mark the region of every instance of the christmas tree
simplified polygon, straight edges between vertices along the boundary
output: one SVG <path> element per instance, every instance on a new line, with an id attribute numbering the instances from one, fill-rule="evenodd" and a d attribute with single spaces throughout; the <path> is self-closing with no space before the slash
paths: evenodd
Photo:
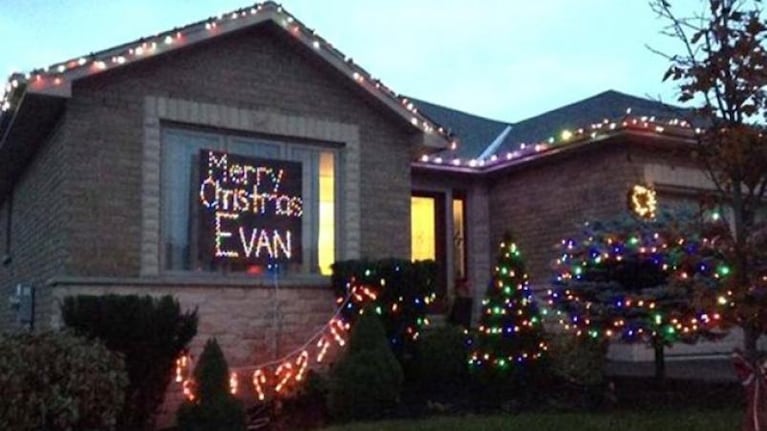
<path id="1" fill-rule="evenodd" d="M 664 349 L 678 342 L 695 343 L 701 338 L 716 339 L 720 337 L 720 314 L 730 307 L 730 299 L 725 290 L 729 267 L 713 244 L 718 231 L 728 228 L 720 222 L 703 224 L 682 210 L 673 212 L 663 211 L 657 217 L 648 219 L 623 216 L 606 221 L 597 221 L 585 224 L 581 233 L 562 241 L 554 267 L 557 275 L 547 297 L 564 328 L 578 335 L 587 335 L 595 339 L 619 340 L 625 343 L 644 343 L 655 350 L 656 379 L 663 380 L 665 374 Z"/>
<path id="2" fill-rule="evenodd" d="M 482 304 L 482 312 L 475 350 L 471 355 L 470 364 L 475 367 L 492 368 L 503 371 L 540 358 L 547 347 L 543 339 L 543 329 L 539 311 L 528 283 L 528 279 L 519 249 L 512 240 L 511 235 L 507 233 L 500 244 L 498 258 L 486 296 Z"/>

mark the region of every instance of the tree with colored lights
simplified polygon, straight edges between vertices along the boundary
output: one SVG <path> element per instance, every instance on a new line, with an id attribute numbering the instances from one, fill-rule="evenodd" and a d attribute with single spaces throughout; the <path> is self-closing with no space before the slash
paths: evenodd
<path id="1" fill-rule="evenodd" d="M 474 367 L 500 371 L 492 374 L 503 374 L 507 371 L 535 360 L 540 359 L 546 349 L 546 345 L 543 339 L 543 329 L 539 311 L 530 288 L 519 248 L 507 232 L 499 246 L 497 263 L 494 268 L 493 276 L 482 304 L 482 313 L 476 343 L 476 349 L 471 355 L 470 364 Z"/>
<path id="2" fill-rule="evenodd" d="M 663 212 L 653 219 L 625 217 L 610 221 L 586 223 L 579 235 L 562 241 L 554 267 L 556 274 L 554 285 L 548 292 L 549 304 L 554 307 L 564 328 L 580 336 L 618 340 L 629 343 L 645 343 L 655 350 L 656 376 L 661 381 L 665 376 L 664 349 L 678 342 L 693 343 L 702 337 L 713 338 L 720 336 L 719 327 L 722 312 L 730 307 L 731 300 L 722 288 L 730 272 L 708 235 L 721 228 L 721 224 L 703 224 L 680 221 L 691 218 Z"/>
<path id="3" fill-rule="evenodd" d="M 764 255 L 766 226 L 759 222 L 756 215 L 764 206 L 763 201 L 767 187 L 767 141 L 764 131 L 764 120 L 767 114 L 767 55 L 765 48 L 767 29 L 759 0 L 707 0 L 703 12 L 691 17 L 678 16 L 668 0 L 654 0 L 650 3 L 654 11 L 668 23 L 664 33 L 681 42 L 683 53 L 678 55 L 664 55 L 671 64 L 663 79 L 678 83 L 679 102 L 691 102 L 696 106 L 691 111 L 691 122 L 702 127 L 690 136 L 694 140 L 693 155 L 708 175 L 715 191 L 712 197 L 716 203 L 729 209 L 724 215 L 731 220 L 732 230 L 718 243 L 732 265 L 732 274 L 729 287 L 734 293 L 736 307 L 725 315 L 726 321 L 743 327 L 745 354 L 753 361 L 756 357 L 756 339 L 767 330 L 767 260 Z"/>

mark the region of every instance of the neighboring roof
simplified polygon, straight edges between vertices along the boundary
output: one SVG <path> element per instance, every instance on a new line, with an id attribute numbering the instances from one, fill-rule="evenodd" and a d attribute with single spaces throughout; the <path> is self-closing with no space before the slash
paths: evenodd
<path id="1" fill-rule="evenodd" d="M 439 149 L 450 147 L 452 139 L 444 128 L 429 118 L 417 112 L 414 107 L 335 48 L 328 42 L 272 1 L 244 8 L 153 36 L 95 53 L 61 62 L 44 69 L 36 70 L 26 74 L 15 74 L 10 77 L 4 94 L 0 96 L 0 148 L 4 142 L 3 137 L 13 122 L 8 118 L 15 115 L 24 95 L 37 94 L 64 97 L 70 97 L 72 81 L 126 65 L 249 27 L 272 22 L 299 41 L 320 58 L 345 75 L 415 128 L 424 133 L 423 146 Z"/>
<path id="2" fill-rule="evenodd" d="M 465 157 L 464 152 L 447 150 L 434 155 L 424 155 L 414 163 L 414 167 L 455 170 L 470 172 L 498 170 L 508 165 L 516 165 L 544 156 L 558 153 L 567 148 L 578 148 L 591 142 L 602 141 L 607 138 L 626 133 L 671 137 L 688 141 L 695 131 L 683 118 L 690 116 L 690 110 L 610 90 L 594 96 L 510 125 L 508 133 L 501 135 L 503 142 L 492 144 L 483 151 L 479 151 L 480 156 Z M 446 108 L 441 108 L 455 115 L 470 115 Z M 450 128 L 450 120 L 446 117 L 444 124 Z"/>
<path id="3" fill-rule="evenodd" d="M 453 156 L 468 159 L 478 158 L 511 124 L 506 122 L 490 119 L 461 111 L 413 98 L 409 98 L 421 112 L 446 127 L 460 139 L 460 143 L 455 150 L 450 151 Z"/>
<path id="4" fill-rule="evenodd" d="M 572 131 L 584 126 L 609 120 L 619 119 L 627 115 L 652 118 L 657 121 L 661 121 L 679 117 L 684 115 L 684 110 L 678 107 L 647 99 L 630 95 L 613 90 L 609 90 L 588 98 L 515 123 L 512 130 L 498 150 L 498 155 L 520 149 L 521 144 L 532 144 L 549 141 L 553 137 L 557 140 L 564 130 Z"/>

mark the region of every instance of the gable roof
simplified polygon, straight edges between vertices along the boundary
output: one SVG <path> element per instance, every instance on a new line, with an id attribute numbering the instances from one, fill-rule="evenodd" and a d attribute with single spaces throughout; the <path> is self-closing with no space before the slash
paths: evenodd
<path id="1" fill-rule="evenodd" d="M 522 144 L 532 144 L 549 141 L 553 136 L 556 140 L 564 130 L 574 130 L 588 125 L 602 122 L 606 119 L 613 120 L 628 116 L 653 118 L 656 122 L 684 116 L 684 110 L 678 107 L 612 90 L 608 90 L 593 96 L 515 123 L 511 131 L 497 151 L 500 154 L 519 150 Z"/>
<path id="2" fill-rule="evenodd" d="M 402 119 L 421 132 L 424 138 L 422 144 L 427 147 L 442 149 L 449 147 L 453 139 L 446 129 L 418 111 L 415 107 L 330 44 L 276 3 L 268 1 L 251 7 L 244 8 L 162 33 L 84 56 L 64 61 L 43 69 L 38 69 L 26 74 L 15 73 L 9 78 L 4 94 L 0 96 L 0 149 L 24 99 L 30 95 L 42 95 L 66 98 L 71 96 L 71 83 L 76 80 L 124 66 L 240 30 L 268 22 L 274 23 L 301 43 L 334 68 L 355 82 L 369 94 Z"/>
<path id="3" fill-rule="evenodd" d="M 420 111 L 445 127 L 460 138 L 460 145 L 451 151 L 452 156 L 467 159 L 479 158 L 488 147 L 497 139 L 502 136 L 504 131 L 512 124 L 506 122 L 490 119 L 428 102 L 413 98 L 409 98 Z"/>

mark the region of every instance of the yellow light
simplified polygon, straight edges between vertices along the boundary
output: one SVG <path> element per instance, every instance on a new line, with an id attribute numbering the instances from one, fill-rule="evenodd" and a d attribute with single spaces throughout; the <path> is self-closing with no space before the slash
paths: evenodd
<path id="1" fill-rule="evenodd" d="M 435 224 L 436 216 L 436 203 L 434 198 L 413 196 L 411 199 L 411 259 L 414 261 L 419 260 L 436 259 L 436 228 Z"/>
<path id="2" fill-rule="evenodd" d="M 335 180 L 334 173 L 335 161 L 333 152 L 323 152 L 320 154 L 319 167 L 319 231 L 317 243 L 318 253 L 318 264 L 322 275 L 329 275 L 332 273 L 331 266 L 335 260 Z"/>
<path id="3" fill-rule="evenodd" d="M 654 189 L 637 184 L 631 190 L 629 200 L 630 207 L 633 212 L 640 217 L 645 218 L 654 218 L 657 208 L 657 200 L 656 193 Z"/>

